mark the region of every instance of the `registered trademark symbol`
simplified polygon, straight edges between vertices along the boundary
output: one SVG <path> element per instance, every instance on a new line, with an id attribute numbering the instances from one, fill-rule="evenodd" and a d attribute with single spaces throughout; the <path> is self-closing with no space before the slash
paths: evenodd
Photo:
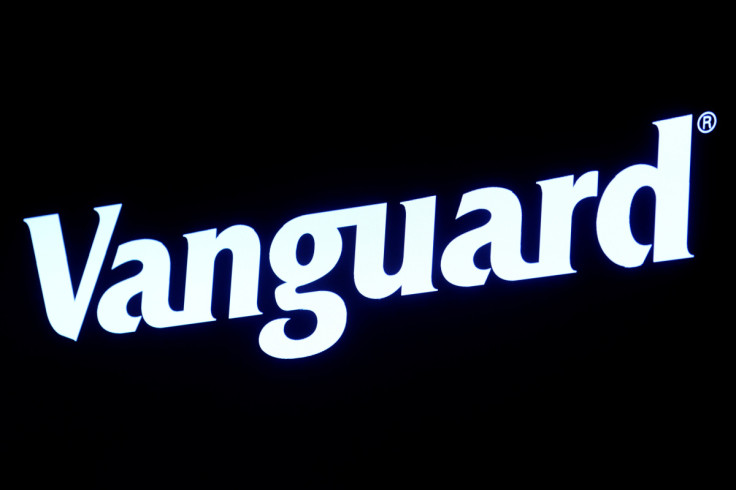
<path id="1" fill-rule="evenodd" d="M 700 115 L 697 122 L 698 130 L 702 133 L 706 134 L 712 132 L 715 128 L 717 123 L 717 119 L 715 114 L 711 111 L 707 111 Z"/>

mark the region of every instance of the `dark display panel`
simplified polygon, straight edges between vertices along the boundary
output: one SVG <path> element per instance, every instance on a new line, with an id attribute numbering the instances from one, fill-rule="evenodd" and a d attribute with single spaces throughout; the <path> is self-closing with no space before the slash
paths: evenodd
<path id="1" fill-rule="evenodd" d="M 29 471 L 39 466 L 55 474 L 91 476 L 99 481 L 139 481 L 134 476 L 154 470 L 162 480 L 267 473 L 275 484 L 308 475 L 350 486 L 350 481 L 423 481 L 511 471 L 527 476 L 563 472 L 628 474 L 640 469 L 649 475 L 678 471 L 693 479 L 718 456 L 700 452 L 717 431 L 724 370 L 726 257 L 719 250 L 724 236 L 726 196 L 719 192 L 731 122 L 722 95 L 676 80 L 669 73 L 616 85 L 588 85 L 580 72 L 542 84 L 541 73 L 524 73 L 525 86 L 506 76 L 423 72 L 393 79 L 390 73 L 366 74 L 356 69 L 330 77 L 265 76 L 244 87 L 223 77 L 182 79 L 168 72 L 144 81 L 135 76 L 102 83 L 66 81 L 50 92 L 39 90 L 23 126 L 17 178 L 8 179 L 3 223 L 6 244 L 3 337 L 6 442 L 14 464 Z M 293 317 L 285 332 L 295 339 L 309 336 L 316 324 L 309 312 L 282 312 L 273 293 L 282 282 L 268 263 L 272 239 L 286 222 L 301 215 L 387 202 L 386 271 L 395 273 L 402 265 L 405 217 L 400 203 L 436 195 L 431 277 L 435 292 L 368 299 L 356 289 L 353 273 L 355 229 L 341 228 L 342 254 L 329 274 L 299 291 L 331 290 L 343 299 L 347 313 L 346 329 L 334 345 L 314 356 L 289 361 L 268 356 L 258 345 L 262 327 L 276 318 Z M 217 321 L 158 329 L 142 321 L 134 333 L 114 334 L 101 329 L 96 310 L 105 291 L 142 270 L 134 261 L 112 268 L 117 247 L 144 237 L 164 243 L 171 257 L 171 308 L 183 306 L 188 232 L 248 225 L 259 237 L 258 315 L 228 319 L 231 255 L 221 253 L 215 265 L 212 312 Z M 541 191 L 535 182 L 598 170 L 597 195 L 579 202 L 572 216 L 570 263 L 576 273 L 508 282 L 491 272 L 483 286 L 461 287 L 450 283 L 440 268 L 443 249 L 456 237 L 488 222 L 488 214 L 474 213 L 455 219 L 463 195 L 478 188 L 502 187 L 516 194 L 522 208 L 521 254 L 529 263 L 539 260 Z M 612 262 L 600 246 L 595 224 L 601 195 L 617 174 L 635 164 L 657 165 L 658 131 L 653 122 L 693 115 L 687 244 L 692 258 L 654 263 L 651 250 L 640 267 L 623 267 Z M 97 225 L 96 206 L 123 204 L 77 340 L 64 339 L 49 326 L 26 218 L 59 213 L 74 291 L 78 287 Z M 646 187 L 632 199 L 631 230 L 638 243 L 653 243 L 656 194 Z M 298 248 L 298 262 L 307 264 L 316 244 L 305 238 Z M 709 133 L 699 131 L 698 117 L 708 110 L 718 119 Z M 477 269 L 488 269 L 491 246 L 483 246 L 473 260 Z M 129 315 L 141 315 L 141 296 L 136 294 L 128 305 Z"/>

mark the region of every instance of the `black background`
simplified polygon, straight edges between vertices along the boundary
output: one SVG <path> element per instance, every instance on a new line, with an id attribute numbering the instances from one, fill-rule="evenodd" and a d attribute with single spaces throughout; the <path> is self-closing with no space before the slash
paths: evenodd
<path id="1" fill-rule="evenodd" d="M 730 284 L 724 251 L 728 194 L 721 193 L 731 123 L 714 65 L 691 52 L 691 35 L 686 31 L 626 50 L 593 48 L 569 52 L 580 40 L 550 45 L 546 36 L 526 50 L 511 49 L 513 38 L 473 38 L 473 48 L 418 43 L 372 51 L 372 43 L 331 51 L 294 42 L 264 50 L 257 42 L 229 52 L 166 40 L 132 49 L 123 39 L 101 47 L 86 38 L 67 44 L 42 41 L 17 71 L 19 112 L 10 133 L 12 149 L 5 177 L 2 336 L 4 428 L 2 442 L 10 467 L 33 479 L 41 474 L 102 482 L 239 481 L 265 475 L 272 484 L 315 480 L 348 488 L 358 482 L 493 481 L 505 474 L 515 478 L 650 479 L 702 480 L 724 461 L 713 445 L 723 437 L 726 333 L 730 320 L 723 316 Z M 484 287 L 459 288 L 446 283 L 439 270 L 440 253 L 453 237 L 480 222 L 454 219 L 462 193 L 485 186 L 505 186 L 519 195 L 524 211 L 523 254 L 535 261 L 540 197 L 535 181 L 599 170 L 599 195 L 617 172 L 634 163 L 656 163 L 657 133 L 652 121 L 710 110 L 718 114 L 718 127 L 707 136 L 693 129 L 689 259 L 624 269 L 607 260 L 594 235 L 597 199 L 584 200 L 574 214 L 571 275 L 508 283 L 491 274 Z M 266 259 L 272 237 L 287 220 L 303 214 L 379 202 L 389 203 L 387 270 L 400 265 L 403 237 L 401 201 L 437 195 L 434 293 L 368 301 L 352 285 L 351 231 L 343 229 L 344 249 L 338 267 L 316 286 L 339 293 L 349 309 L 345 333 L 336 345 L 315 357 L 289 361 L 270 358 L 257 345 L 263 324 L 282 315 L 272 296 L 278 282 Z M 133 265 L 110 270 L 117 245 L 140 237 L 161 240 L 172 255 L 172 306 L 181 301 L 186 249 L 183 233 L 236 224 L 253 226 L 262 244 L 259 304 L 264 315 L 227 320 L 228 257 L 218 259 L 213 323 L 157 330 L 142 323 L 134 334 L 114 335 L 100 329 L 95 305 L 107 287 L 137 271 Z M 60 212 L 73 280 L 78 282 L 97 222 L 93 207 L 116 203 L 124 207 L 77 343 L 55 334 L 46 319 L 25 217 Z M 634 233 L 644 243 L 651 243 L 653 195 L 643 190 L 634 201 Z M 309 317 L 297 315 L 289 327 L 294 335 L 309 332 Z"/>

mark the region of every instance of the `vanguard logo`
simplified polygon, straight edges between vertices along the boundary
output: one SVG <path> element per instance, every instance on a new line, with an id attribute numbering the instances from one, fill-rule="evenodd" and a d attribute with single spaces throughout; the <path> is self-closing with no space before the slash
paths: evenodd
<path id="1" fill-rule="evenodd" d="M 275 289 L 276 304 L 285 312 L 308 309 L 318 318 L 315 331 L 304 339 L 292 339 L 285 334 L 286 317 L 269 321 L 260 332 L 259 343 L 264 352 L 276 358 L 291 359 L 316 355 L 337 343 L 347 324 L 347 307 L 341 296 L 331 291 L 298 292 L 299 288 L 325 277 L 337 264 L 344 248 L 339 228 L 356 227 L 353 277 L 357 291 L 367 298 L 383 299 L 399 290 L 402 296 L 437 291 L 432 282 L 436 195 L 403 202 L 406 217 L 403 262 L 397 274 L 386 274 L 384 266 L 387 203 L 382 203 L 297 216 L 283 225 L 270 243 L 269 260 L 273 272 L 284 282 Z M 142 318 L 149 326 L 161 328 L 215 321 L 212 312 L 214 265 L 217 254 L 226 249 L 232 253 L 232 261 L 229 319 L 259 315 L 258 292 L 261 245 L 259 235 L 250 226 L 234 225 L 218 233 L 216 228 L 185 234 L 188 246 L 183 310 L 173 310 L 169 305 L 170 255 L 163 242 L 143 238 L 119 244 L 111 267 L 136 260 L 143 265 L 138 274 L 111 286 L 100 298 L 96 315 L 102 328 L 113 333 L 135 332 Z M 487 187 L 464 193 L 455 219 L 477 210 L 491 213 L 489 222 L 455 237 L 442 252 L 440 264 L 443 277 L 451 284 L 462 287 L 484 286 L 492 270 L 501 279 L 512 281 L 575 273 L 570 261 L 572 214 L 580 201 L 598 196 L 598 171 L 589 171 L 576 179 L 571 175 L 537 182 L 542 191 L 539 261 L 527 262 L 521 256 L 522 209 L 518 198 L 509 188 Z M 612 262 L 628 268 L 641 266 L 653 247 L 653 262 L 692 258 L 687 246 L 692 115 L 653 122 L 659 132 L 657 165 L 635 164 L 619 172 L 600 195 L 595 228 L 601 249 Z M 74 292 L 58 213 L 24 219 L 31 236 L 47 316 L 54 331 L 76 341 L 85 317 L 123 204 L 96 207 L 99 222 L 77 291 Z M 651 187 L 656 197 L 653 244 L 641 244 L 633 237 L 630 222 L 631 204 L 638 190 Z M 315 247 L 310 261 L 303 265 L 297 258 L 297 244 L 304 235 L 312 236 Z M 478 268 L 473 258 L 478 249 L 491 243 L 490 268 Z M 126 308 L 131 298 L 141 294 L 141 316 L 131 315 Z"/>

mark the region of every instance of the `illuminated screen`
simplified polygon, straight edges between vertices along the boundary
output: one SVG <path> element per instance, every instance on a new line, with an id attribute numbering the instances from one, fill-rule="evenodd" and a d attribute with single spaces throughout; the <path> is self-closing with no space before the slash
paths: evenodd
<path id="1" fill-rule="evenodd" d="M 153 471 L 175 478 L 268 474 L 276 484 L 308 474 L 350 488 L 342 474 L 378 484 L 394 473 L 409 482 L 431 481 L 433 475 L 540 471 L 576 467 L 603 472 L 643 465 L 654 472 L 689 461 L 721 382 L 723 335 L 729 321 L 714 311 L 725 257 L 714 249 L 726 236 L 727 222 L 718 220 L 727 197 L 715 191 L 726 163 L 730 118 L 717 94 L 684 91 L 628 96 L 484 88 L 392 86 L 372 89 L 367 81 L 355 88 L 313 87 L 291 93 L 267 85 L 231 101 L 236 86 L 213 96 L 172 89 L 123 94 L 67 87 L 72 97 L 46 96 L 37 103 L 44 117 L 30 122 L 16 176 L 6 180 L 6 194 L 19 186 L 2 211 L 5 241 L 3 347 L 6 442 L 18 467 L 92 476 L 95 481 L 140 481 L 131 475 Z"/>

